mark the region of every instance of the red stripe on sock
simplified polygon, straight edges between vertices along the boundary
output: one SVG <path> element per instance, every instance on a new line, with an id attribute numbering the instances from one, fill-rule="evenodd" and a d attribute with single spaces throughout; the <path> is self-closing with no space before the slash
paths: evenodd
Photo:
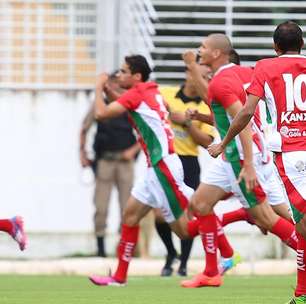
<path id="1" fill-rule="evenodd" d="M 116 281 L 121 282 L 125 282 L 127 278 L 128 267 L 130 262 L 138 239 L 139 227 L 140 226 L 133 226 L 133 227 L 122 224 L 121 235 L 121 239 L 117 249 L 118 263 L 117 269 L 113 277 Z"/>

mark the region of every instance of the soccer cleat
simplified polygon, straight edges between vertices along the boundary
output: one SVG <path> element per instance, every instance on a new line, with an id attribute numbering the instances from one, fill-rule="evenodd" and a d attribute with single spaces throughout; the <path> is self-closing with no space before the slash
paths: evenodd
<path id="1" fill-rule="evenodd" d="M 24 228 L 23 218 L 19 216 L 15 216 L 17 217 L 13 217 L 11 220 L 13 227 L 11 235 L 13 239 L 17 242 L 21 251 L 22 251 L 26 248 L 27 242 L 27 238 Z"/>
<path id="2" fill-rule="evenodd" d="M 167 255 L 166 262 L 163 268 L 162 267 L 161 276 L 164 277 L 171 276 L 173 272 L 173 270 L 172 266 L 177 259 L 177 254 L 176 251 L 174 255 Z"/>
<path id="3" fill-rule="evenodd" d="M 177 272 L 178 275 L 181 276 L 187 276 L 187 271 L 186 267 L 182 267 L 180 266 Z"/>
<path id="4" fill-rule="evenodd" d="M 306 296 L 304 295 L 301 296 L 292 298 L 289 302 L 285 303 L 288 304 L 305 304 L 306 302 Z"/>
<path id="5" fill-rule="evenodd" d="M 173 268 L 171 267 L 165 267 L 167 266 L 163 267 L 162 272 L 161 270 L 161 275 L 162 277 L 166 277 L 171 276 L 173 272 Z"/>
<path id="6" fill-rule="evenodd" d="M 217 287 L 221 286 L 223 282 L 220 274 L 216 275 L 217 276 L 209 277 L 207 276 L 202 273 L 201 273 L 197 275 L 190 280 L 185 280 L 181 282 L 181 287 L 189 288 L 208 287 Z"/>
<path id="7" fill-rule="evenodd" d="M 94 276 L 90 276 L 89 279 L 93 284 L 100 286 L 115 286 L 119 287 L 121 286 L 125 286 L 125 283 L 119 282 L 115 280 L 112 276 L 102 276 L 92 275 Z"/>
<path id="8" fill-rule="evenodd" d="M 235 252 L 233 256 L 230 258 L 226 258 L 222 259 L 222 260 L 219 265 L 219 272 L 222 276 L 223 275 L 229 270 L 233 268 L 238 264 L 241 262 L 241 258 L 240 254 Z"/>

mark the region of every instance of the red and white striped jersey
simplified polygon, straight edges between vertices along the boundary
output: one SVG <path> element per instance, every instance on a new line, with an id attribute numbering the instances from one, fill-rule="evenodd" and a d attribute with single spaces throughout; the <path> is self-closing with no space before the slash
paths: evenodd
<path id="1" fill-rule="evenodd" d="M 146 156 L 148 165 L 153 166 L 157 164 L 161 159 L 170 154 L 174 153 L 174 135 L 168 120 L 168 112 L 166 109 L 164 101 L 155 82 L 147 82 L 145 83 L 140 83 L 136 85 L 123 94 L 117 101 L 129 111 L 129 117 L 131 123 L 139 135 L 139 141 Z"/>
<path id="2" fill-rule="evenodd" d="M 306 151 L 306 146 L 305 142 L 306 138 L 306 57 L 299 55 L 285 55 L 275 58 L 265 59 L 258 61 L 255 67 L 253 79 L 247 90 L 248 93 L 259 97 L 266 102 L 271 117 L 272 123 L 271 127 L 272 131 L 268 145 L 271 150 L 277 152 Z"/>

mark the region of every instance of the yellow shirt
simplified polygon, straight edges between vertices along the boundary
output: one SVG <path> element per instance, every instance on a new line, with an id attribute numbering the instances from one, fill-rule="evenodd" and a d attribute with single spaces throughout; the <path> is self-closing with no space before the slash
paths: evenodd
<path id="1" fill-rule="evenodd" d="M 194 101 L 189 101 L 185 102 L 179 97 L 176 96 L 180 88 L 178 87 L 161 87 L 160 92 L 164 99 L 167 105 L 170 112 L 180 112 L 184 113 L 188 109 L 197 109 L 199 113 L 206 114 L 210 114 L 211 112 L 208 106 L 202 101 L 198 102 Z M 198 156 L 199 154 L 198 144 L 194 141 L 187 130 L 182 126 L 171 122 L 171 126 L 175 134 L 174 145 L 175 152 L 179 155 L 190 156 Z M 200 122 L 195 120 L 193 124 L 205 133 L 213 137 L 217 135 L 214 127 L 208 124 Z"/>

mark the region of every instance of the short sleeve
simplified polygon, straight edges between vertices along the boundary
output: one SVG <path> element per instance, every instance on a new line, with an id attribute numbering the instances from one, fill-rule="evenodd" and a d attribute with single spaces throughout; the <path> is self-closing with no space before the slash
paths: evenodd
<path id="1" fill-rule="evenodd" d="M 161 87 L 159 90 L 160 94 L 163 98 L 164 103 L 167 109 L 170 110 L 173 105 L 173 101 L 175 101 L 175 96 L 179 88 L 177 87 Z"/>
<path id="2" fill-rule="evenodd" d="M 135 110 L 139 105 L 141 100 L 139 94 L 138 94 L 133 90 L 129 90 L 126 92 L 117 99 L 117 102 L 121 104 L 123 106 L 128 110 Z"/>
<path id="3" fill-rule="evenodd" d="M 241 85 L 241 87 L 238 86 L 242 83 L 239 79 L 231 79 L 230 81 L 228 77 L 220 78 L 214 85 L 212 89 L 213 89 L 212 101 L 214 101 L 221 104 L 225 109 L 232 105 L 233 104 L 238 100 L 240 100 L 239 96 L 241 92 L 239 91 L 243 90 Z"/>
<path id="4" fill-rule="evenodd" d="M 258 62 L 255 67 L 253 77 L 250 85 L 247 89 L 247 93 L 250 94 L 263 98 L 264 96 L 264 85 L 265 81 L 264 77 L 264 73 L 262 69 L 262 65 L 261 62 Z"/>
<path id="5" fill-rule="evenodd" d="M 216 134 L 216 130 L 215 127 L 205 123 L 202 123 L 200 127 L 200 129 L 203 133 L 207 133 L 205 134 L 212 136 L 210 137 L 215 138 L 217 133 Z"/>

